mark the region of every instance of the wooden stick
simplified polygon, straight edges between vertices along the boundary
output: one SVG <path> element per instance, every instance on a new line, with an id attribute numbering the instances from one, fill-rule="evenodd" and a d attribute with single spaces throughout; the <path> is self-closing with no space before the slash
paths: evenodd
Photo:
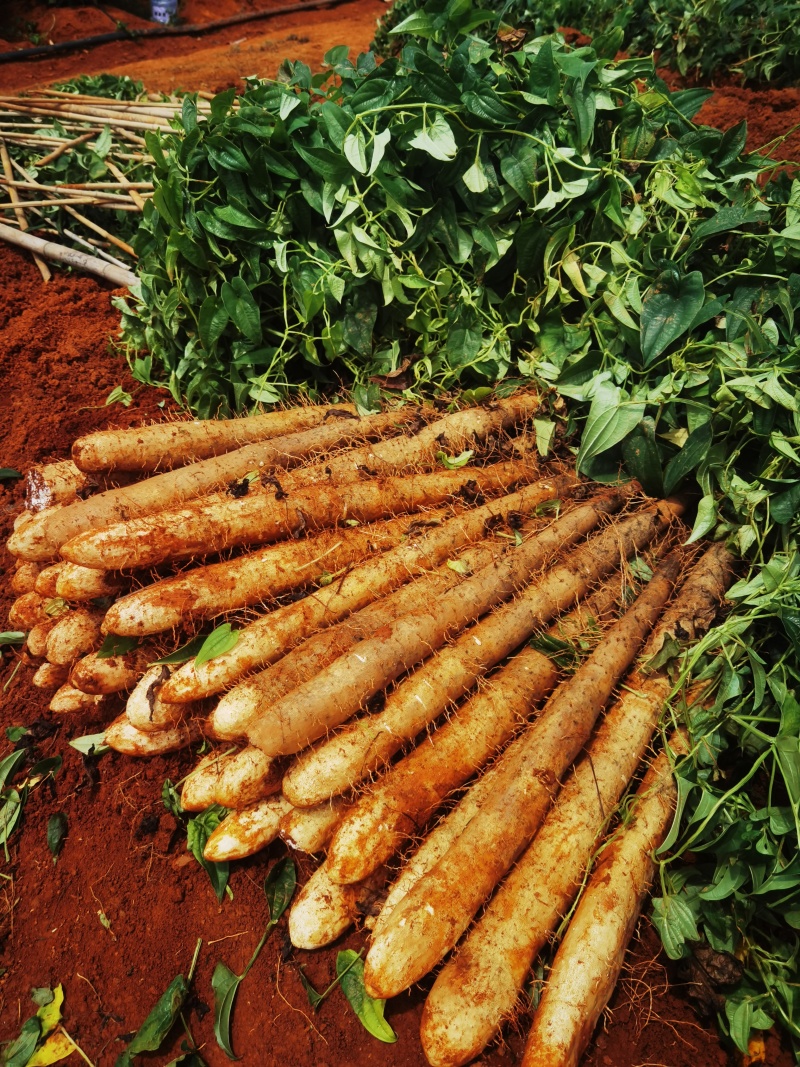
<path id="1" fill-rule="evenodd" d="M 99 241 L 91 241 L 82 237 L 64 226 L 62 233 L 74 241 L 88 248 L 106 261 L 116 265 L 124 270 L 128 269 L 127 265 L 99 246 Z M 54 230 L 53 233 L 57 234 L 59 232 Z"/>
<path id="2" fill-rule="evenodd" d="M 102 203 L 98 203 L 95 199 L 84 197 L 60 198 L 54 196 L 49 199 L 26 201 L 26 207 L 42 207 L 71 205 L 75 204 L 89 206 L 102 206 Z M 15 210 L 16 204 L 12 201 L 7 202 L 0 202 L 0 210 Z"/>
<path id="3" fill-rule="evenodd" d="M 80 194 L 83 187 L 79 186 L 65 186 L 51 185 L 28 181 L 19 181 L 0 179 L 0 186 L 7 186 L 9 190 L 28 189 L 39 191 L 46 191 L 56 196 L 64 189 Z M 96 193 L 92 189 L 84 194 L 92 204 L 98 199 L 104 201 L 127 204 L 129 200 L 129 195 L 110 192 L 104 190 Z M 115 188 L 125 188 L 119 184 L 115 184 Z"/>
<path id="4" fill-rule="evenodd" d="M 0 139 L 0 155 L 7 180 L 12 181 L 13 172 L 10 158 L 5 142 Z M 51 273 L 46 263 L 37 253 L 33 253 L 34 260 L 45 284 L 51 280 Z M 15 206 L 14 211 L 20 231 L 25 231 L 29 229 L 24 210 L 21 206 Z M 15 188 L 10 188 L 9 193 L 12 203 L 20 205 L 20 198 Z"/>
<path id="5" fill-rule="evenodd" d="M 114 176 L 118 178 L 120 185 L 127 188 L 130 197 L 140 210 L 144 210 L 144 199 L 127 179 L 124 174 L 110 159 L 105 159 L 106 167 Z M 148 188 L 152 190 L 153 186 L 150 182 Z M 140 184 L 136 182 L 137 188 L 141 188 Z"/>
<path id="6" fill-rule="evenodd" d="M 63 142 L 57 149 L 35 161 L 37 167 L 45 166 L 53 162 L 65 152 L 86 142 L 92 139 L 95 135 L 94 131 L 90 131 L 77 137 L 70 141 Z"/>
<path id="7" fill-rule="evenodd" d="M 65 210 L 79 221 L 92 230 L 108 240 L 117 247 L 128 254 L 134 259 L 138 258 L 134 250 L 130 245 L 113 235 L 91 220 L 82 215 L 71 207 L 65 205 Z M 125 282 L 126 285 L 130 283 Z"/>
<path id="8" fill-rule="evenodd" d="M 136 280 L 135 273 L 128 271 L 124 271 L 95 257 L 33 236 L 19 231 L 0 223 L 0 239 L 30 251 L 34 251 L 55 261 L 69 264 L 79 269 L 94 273 L 117 285 L 130 287 Z"/>
<path id="9" fill-rule="evenodd" d="M 18 104 L 6 104 L 7 110 L 25 115 L 37 115 L 49 118 L 67 117 L 75 121 L 97 124 L 97 119 L 110 117 L 114 119 L 114 125 L 111 129 L 134 130 L 145 130 L 160 129 L 166 132 L 171 132 L 171 127 L 167 124 L 154 123 L 127 119 L 114 115 L 108 116 L 100 109 L 86 109 L 86 113 L 69 109 L 37 107 Z"/>

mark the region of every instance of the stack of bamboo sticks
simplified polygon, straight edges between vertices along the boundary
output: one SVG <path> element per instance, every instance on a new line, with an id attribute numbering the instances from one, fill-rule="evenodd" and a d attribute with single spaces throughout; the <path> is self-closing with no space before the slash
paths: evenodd
<path id="1" fill-rule="evenodd" d="M 49 236 L 59 235 L 104 261 L 125 269 L 136 256 L 131 244 L 118 235 L 114 222 L 104 225 L 93 215 L 97 210 L 139 214 L 153 192 L 145 132 L 171 130 L 170 121 L 182 105 L 178 99 L 126 101 L 54 90 L 39 90 L 23 96 L 0 96 L 0 186 L 8 198 L 0 201 L 0 218 L 5 226 Z M 64 157 L 87 149 L 99 152 L 108 174 L 101 180 L 65 182 L 57 179 Z M 40 255 L 35 258 L 45 280 L 49 280 L 49 270 Z M 208 112 L 208 100 L 197 99 L 199 112 Z M 69 218 L 55 218 L 54 210 Z"/>
<path id="2" fill-rule="evenodd" d="M 653 868 L 650 852 L 664 838 L 674 804 L 671 760 L 684 744 L 680 734 L 647 766 L 647 756 L 672 689 L 664 653 L 710 624 L 731 576 L 731 559 L 723 546 L 684 549 L 679 504 L 642 500 L 629 488 L 592 488 L 568 470 L 544 467 L 527 428 L 540 403 L 531 393 L 446 415 L 410 407 L 360 419 L 350 408 L 303 408 L 224 423 L 182 423 L 81 439 L 71 460 L 37 471 L 30 486 L 36 512 L 22 517 L 8 546 L 18 558 L 11 624 L 27 631 L 30 654 L 45 657 L 33 681 L 54 688 L 53 712 L 98 711 L 127 689 L 126 710 L 106 729 L 105 742 L 122 753 L 141 757 L 186 747 L 202 735 L 223 743 L 188 776 L 181 799 L 186 811 L 220 804 L 231 811 L 209 839 L 204 853 L 211 862 L 243 858 L 282 836 L 292 847 L 326 856 L 293 905 L 288 929 L 296 947 L 327 946 L 360 916 L 370 913 L 373 931 L 364 973 L 369 993 L 386 999 L 408 988 L 449 957 L 426 1002 L 421 1041 L 432 1065 L 457 1065 L 475 1058 L 513 1012 L 532 964 L 590 874 L 588 893 L 575 912 L 534 1025 L 526 1065 L 575 1064 L 611 991 Z M 620 837 L 613 836 L 595 875 L 591 865 L 626 791 L 646 769 Z M 165 633 L 179 644 L 211 621 L 217 627 L 182 655 L 163 657 Z M 468 457 L 468 465 L 441 470 L 441 454 Z M 122 469 L 140 480 L 103 490 Z"/>

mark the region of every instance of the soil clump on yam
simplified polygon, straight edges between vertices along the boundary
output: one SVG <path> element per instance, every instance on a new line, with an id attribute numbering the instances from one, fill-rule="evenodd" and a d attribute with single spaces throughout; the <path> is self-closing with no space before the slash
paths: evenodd
<path id="1" fill-rule="evenodd" d="M 137 761 L 112 753 L 88 762 L 66 744 L 68 738 L 100 731 L 124 707 L 121 698 L 99 718 L 91 710 L 62 718 L 47 711 L 49 694 L 30 685 L 35 667 L 20 653 L 9 653 L 0 667 L 0 731 L 17 724 L 31 727 L 31 761 L 59 753 L 65 761 L 52 789 L 42 786 L 31 793 L 0 882 L 0 1041 L 12 1040 L 34 1010 L 31 988 L 65 984 L 64 1026 L 98 1067 L 112 1064 L 175 974 L 186 973 L 198 937 L 204 941 L 186 1018 L 209 1066 L 229 1063 L 214 1041 L 211 975 L 219 959 L 240 974 L 267 924 L 263 877 L 286 848 L 280 843 L 231 868 L 232 898 L 218 905 L 207 876 L 185 849 L 185 837 L 161 803 L 162 782 L 181 779 L 197 762 L 192 750 Z M 0 466 L 25 471 L 35 464 L 67 457 L 73 439 L 90 431 L 175 417 L 176 409 L 167 393 L 139 387 L 108 343 L 119 325 L 107 284 L 58 270 L 45 286 L 31 258 L 0 245 Z M 329 950 L 306 952 L 290 949 L 284 916 L 238 994 L 232 1040 L 244 1064 L 290 1064 L 299 1067 L 424 1067 L 418 1023 L 429 984 L 389 1001 L 386 1016 L 399 1037 L 395 1045 L 381 1045 L 365 1032 L 338 990 L 314 1014 L 298 978 L 298 966 L 318 990 L 333 980 L 337 949 L 364 947 L 365 933 L 352 933 Z M 285 55 L 319 66 L 323 51 L 339 42 L 366 48 L 382 3 L 358 0 L 336 8 L 239 26 L 199 39 L 115 42 L 85 53 L 0 65 L 0 90 L 15 91 L 83 73 L 123 72 L 144 80 L 149 90 L 194 89 L 221 90 L 250 74 L 273 75 Z M 740 1061 L 721 1046 L 712 1024 L 700 1023 L 672 970 L 658 953 L 658 938 L 645 918 L 640 925 L 615 996 L 583 1062 L 589 1067 L 632 1067 L 637 1063 L 679 1067 L 723 1067 Z M 758 148 L 800 120 L 800 91 L 721 88 L 698 119 L 726 128 L 747 117 L 750 148 Z M 33 6 L 11 0 L 0 24 L 0 50 L 23 45 L 26 21 L 51 41 L 109 31 L 110 21 L 100 8 Z M 479 1062 L 491 1067 L 518 1063 L 529 1021 L 523 1017 L 502 1046 L 486 1052 Z M 24 495 L 20 480 L 0 482 L 0 539 L 5 544 Z M 191 23 L 238 13 L 239 3 L 188 0 L 183 15 Z M 69 833 L 55 865 L 46 844 L 47 820 L 58 811 L 67 814 Z M 0 554 L 0 610 L 5 617 L 13 597 L 7 581 L 12 559 Z M 788 1067 L 791 1057 L 770 1034 L 765 1063 Z M 117 384 L 134 396 L 129 407 L 104 402 Z M 178 1027 L 157 1063 L 181 1054 Z M 316 864 L 296 854 L 301 883 Z M 107 8 L 133 28 L 147 23 L 127 13 Z M 800 155 L 791 141 L 774 154 L 779 159 Z"/>

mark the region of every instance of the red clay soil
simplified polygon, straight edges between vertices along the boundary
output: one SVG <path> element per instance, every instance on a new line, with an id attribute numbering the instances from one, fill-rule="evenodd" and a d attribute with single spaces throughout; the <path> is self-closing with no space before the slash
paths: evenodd
<path id="1" fill-rule="evenodd" d="M 250 75 L 274 76 L 282 60 L 286 57 L 319 66 L 322 55 L 335 44 L 350 44 L 354 54 L 369 47 L 377 18 L 386 9 L 382 0 L 357 0 L 343 5 L 240 24 L 203 36 L 115 42 L 76 53 L 0 65 L 0 93 L 44 86 L 78 75 L 104 72 L 127 75 L 143 81 L 148 89 L 167 91 L 182 89 L 220 91 Z M 41 43 L 69 40 L 112 31 L 116 20 L 121 20 L 132 30 L 154 25 L 119 8 L 84 6 L 57 7 L 21 0 L 5 0 L 0 7 L 0 52 L 31 45 L 25 35 L 41 36 Z M 182 22 L 194 24 L 217 20 L 251 9 L 261 11 L 287 4 L 285 0 L 184 0 L 180 7 Z"/>
<path id="2" fill-rule="evenodd" d="M 195 864 L 159 799 L 164 778 L 179 779 L 191 769 L 195 757 L 189 752 L 139 762 L 111 753 L 90 767 L 65 743 L 69 738 L 99 731 L 104 725 L 92 712 L 57 718 L 47 710 L 47 698 L 31 685 L 33 666 L 13 652 L 0 667 L 0 731 L 13 725 L 33 726 L 32 760 L 60 752 L 65 762 L 52 791 L 42 786 L 28 797 L 22 829 L 12 837 L 9 862 L 0 859 L 0 1041 L 12 1039 L 32 1011 L 31 988 L 64 983 L 66 1027 L 94 1065 L 111 1065 L 172 977 L 187 970 L 198 937 L 203 945 L 186 1020 L 210 1067 L 229 1062 L 214 1041 L 211 975 L 220 958 L 240 974 L 267 921 L 262 887 L 265 874 L 284 849 L 278 844 L 231 870 L 232 899 L 218 905 L 205 873 Z M 45 286 L 32 262 L 16 251 L 0 245 L 0 466 L 25 470 L 34 463 L 65 457 L 75 436 L 93 429 L 131 425 L 168 415 L 174 409 L 166 394 L 138 388 L 108 342 L 119 324 L 103 282 L 60 272 Z M 240 989 L 233 1022 L 233 1043 L 245 1064 L 299 1067 L 424 1067 L 418 1032 L 424 989 L 390 1001 L 386 1015 L 400 1038 L 395 1045 L 382 1045 L 365 1033 L 338 990 L 313 1014 L 297 975 L 300 966 L 318 990 L 331 982 L 338 948 L 363 948 L 366 936 L 357 931 L 327 952 L 292 952 L 283 919 Z M 184 87 L 221 89 L 250 73 L 271 74 L 285 53 L 318 64 L 323 50 L 342 41 L 357 50 L 367 45 L 381 3 L 359 0 L 328 12 L 238 27 L 209 39 L 119 43 L 53 61 L 0 65 L 0 88 L 19 89 L 81 72 L 122 71 L 143 79 L 152 91 Z M 670 987 L 652 928 L 644 921 L 610 1009 L 583 1062 L 588 1067 L 723 1067 L 741 1062 L 721 1046 L 713 1028 L 699 1023 L 680 986 Z M 701 117 L 728 126 L 748 116 L 753 148 L 800 120 L 797 90 L 748 93 L 736 88 L 707 104 Z M 13 0 L 6 8 L 8 45 L 18 47 L 12 19 L 34 22 L 53 40 L 107 30 L 108 18 L 94 8 L 36 7 Z M 522 1016 L 501 1045 L 480 1059 L 488 1067 L 516 1064 L 521 1054 L 527 1020 Z M 4 544 L 23 499 L 19 482 L 0 482 L 0 539 Z M 191 22 L 235 12 L 241 6 L 231 0 L 189 0 L 184 13 Z M 70 833 L 55 865 L 45 843 L 48 818 L 59 811 L 67 814 Z M 790 1067 L 792 1056 L 770 1035 L 765 1062 L 773 1067 Z M 7 613 L 9 557 L 0 553 L 0 613 Z M 135 394 L 130 408 L 104 403 L 116 384 Z M 169 1047 L 146 1061 L 161 1064 L 181 1053 L 178 1032 Z M 311 859 L 296 857 L 302 878 L 314 868 Z M 11 748 L 0 732 L 0 754 Z M 119 703 L 103 715 L 118 714 Z"/>

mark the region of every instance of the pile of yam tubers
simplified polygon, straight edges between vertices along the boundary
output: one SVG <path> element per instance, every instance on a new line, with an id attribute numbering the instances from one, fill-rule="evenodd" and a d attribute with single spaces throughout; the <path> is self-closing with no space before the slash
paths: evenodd
<path id="1" fill-rule="evenodd" d="M 75 442 L 71 458 L 28 475 L 28 504 L 7 546 L 17 558 L 11 625 L 26 632 L 29 654 L 41 658 L 34 684 L 56 690 L 49 708 L 62 714 L 101 705 L 109 694 L 129 692 L 125 713 L 107 726 L 105 743 L 130 757 L 169 752 L 204 738 L 216 744 L 184 782 L 181 801 L 189 812 L 220 804 L 230 811 L 208 840 L 206 858 L 218 862 L 251 855 L 277 838 L 324 859 L 293 903 L 288 927 L 294 945 L 308 950 L 330 944 L 359 918 L 372 930 L 364 974 L 369 995 L 391 998 L 440 967 L 424 1008 L 421 1043 L 431 1065 L 462 1065 L 477 1056 L 515 1012 L 532 967 L 584 887 L 546 980 L 524 1058 L 525 1067 L 576 1064 L 610 995 L 674 811 L 673 767 L 688 745 L 680 730 L 662 735 L 665 708 L 674 694 L 669 662 L 713 620 L 732 577 L 732 560 L 723 545 L 687 546 L 680 502 L 647 500 L 634 485 L 598 487 L 539 455 L 534 427 L 542 398 L 524 392 L 451 413 L 414 404 L 362 417 L 349 405 L 309 406 L 228 421 L 171 423 L 87 436 Z M 183 661 L 168 654 L 192 641 Z M 700 690 L 680 699 L 701 703 Z"/>

